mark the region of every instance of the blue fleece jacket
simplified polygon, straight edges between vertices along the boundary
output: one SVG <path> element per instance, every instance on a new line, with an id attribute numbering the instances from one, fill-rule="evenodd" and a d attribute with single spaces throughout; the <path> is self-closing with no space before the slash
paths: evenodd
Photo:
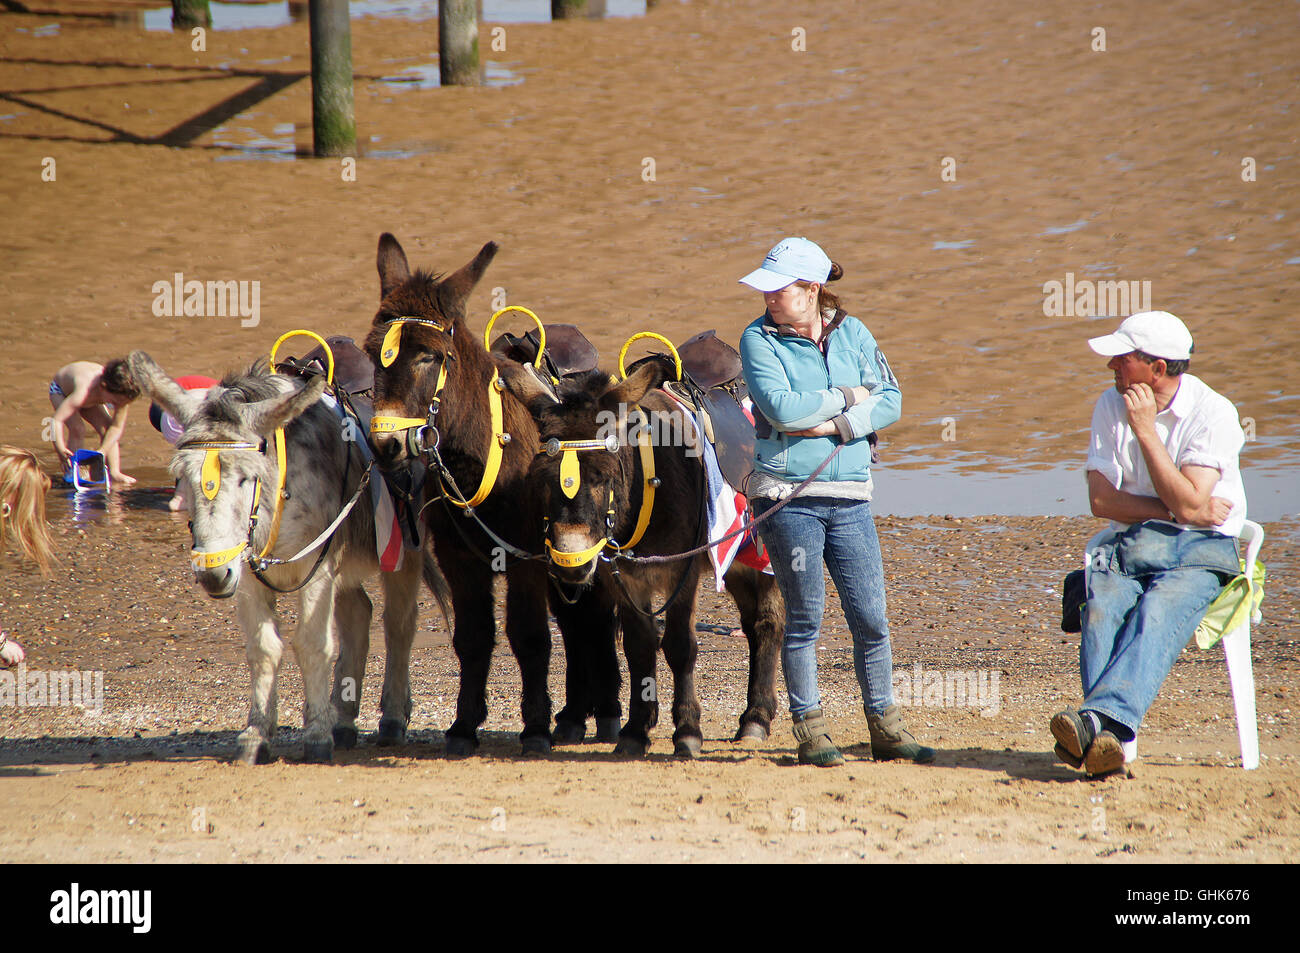
<path id="1" fill-rule="evenodd" d="M 869 331 L 858 319 L 846 315 L 825 325 L 822 347 L 774 322 L 766 312 L 748 326 L 742 334 L 739 347 L 745 381 L 755 406 L 769 426 L 758 420 L 759 438 L 756 445 L 756 468 L 786 481 L 802 482 L 827 458 L 838 443 L 846 444 L 837 457 L 818 477 L 819 481 L 868 480 L 870 475 L 871 448 L 866 436 L 899 420 L 902 394 L 886 358 Z M 825 437 L 794 437 L 789 432 L 810 428 L 826 421 L 834 421 L 838 434 Z M 849 406 L 845 390 L 858 385 L 867 386 L 872 396 Z"/>

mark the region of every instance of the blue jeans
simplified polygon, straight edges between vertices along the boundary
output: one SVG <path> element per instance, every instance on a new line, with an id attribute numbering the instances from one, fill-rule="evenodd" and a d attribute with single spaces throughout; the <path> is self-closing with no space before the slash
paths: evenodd
<path id="1" fill-rule="evenodd" d="M 1081 709 L 1097 712 L 1119 724 L 1112 727 L 1124 742 L 1133 739 L 1168 673 L 1226 579 L 1240 571 L 1235 539 L 1210 531 L 1184 531 L 1165 524 L 1141 523 L 1102 543 L 1094 552 L 1088 576 L 1087 600 L 1082 615 L 1080 670 L 1084 700 Z"/>
<path id="2" fill-rule="evenodd" d="M 822 567 L 824 561 L 837 590 L 853 637 L 855 671 L 868 713 L 879 714 L 892 704 L 892 652 L 887 621 L 882 558 L 869 501 L 808 497 L 793 500 L 758 527 L 787 607 L 782 661 L 791 714 L 796 718 L 821 706 L 818 687 L 816 649 L 824 612 L 826 591 Z M 773 500 L 757 498 L 750 501 L 756 516 L 777 505 Z"/>

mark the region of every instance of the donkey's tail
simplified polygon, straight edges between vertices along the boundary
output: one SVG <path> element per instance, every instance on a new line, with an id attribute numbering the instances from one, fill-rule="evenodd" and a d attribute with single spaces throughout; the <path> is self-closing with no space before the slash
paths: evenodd
<path id="1" fill-rule="evenodd" d="M 453 616 L 450 587 L 433 557 L 427 550 L 422 548 L 423 566 L 423 580 L 436 600 L 448 631 L 452 632 Z"/>

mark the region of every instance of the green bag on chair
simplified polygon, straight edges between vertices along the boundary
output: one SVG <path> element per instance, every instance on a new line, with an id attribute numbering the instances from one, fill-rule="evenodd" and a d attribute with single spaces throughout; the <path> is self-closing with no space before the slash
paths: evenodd
<path id="1" fill-rule="evenodd" d="M 1209 607 L 1195 632 L 1195 641 L 1200 649 L 1210 649 L 1226 635 L 1250 619 L 1262 603 L 1266 573 L 1263 561 L 1255 560 L 1253 579 L 1246 577 L 1242 561 L 1242 572 L 1227 583 Z"/>

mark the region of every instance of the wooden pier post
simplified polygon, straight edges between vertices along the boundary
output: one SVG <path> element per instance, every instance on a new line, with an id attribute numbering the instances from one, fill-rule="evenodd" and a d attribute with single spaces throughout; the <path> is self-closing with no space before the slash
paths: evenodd
<path id="1" fill-rule="evenodd" d="M 481 85 L 482 79 L 479 54 L 478 31 L 478 0 L 439 0 L 439 53 L 440 81 L 442 86 L 460 85 L 473 86 Z"/>
<path id="2" fill-rule="evenodd" d="M 310 0 L 310 34 L 312 81 L 313 149 L 315 156 L 334 156 L 355 155 L 356 143 L 349 10 L 348 0 Z"/>
<path id="3" fill-rule="evenodd" d="M 208 0 L 171 0 L 173 13 L 171 23 L 174 30 L 187 30 L 197 27 L 211 28 L 212 20 Z"/>

